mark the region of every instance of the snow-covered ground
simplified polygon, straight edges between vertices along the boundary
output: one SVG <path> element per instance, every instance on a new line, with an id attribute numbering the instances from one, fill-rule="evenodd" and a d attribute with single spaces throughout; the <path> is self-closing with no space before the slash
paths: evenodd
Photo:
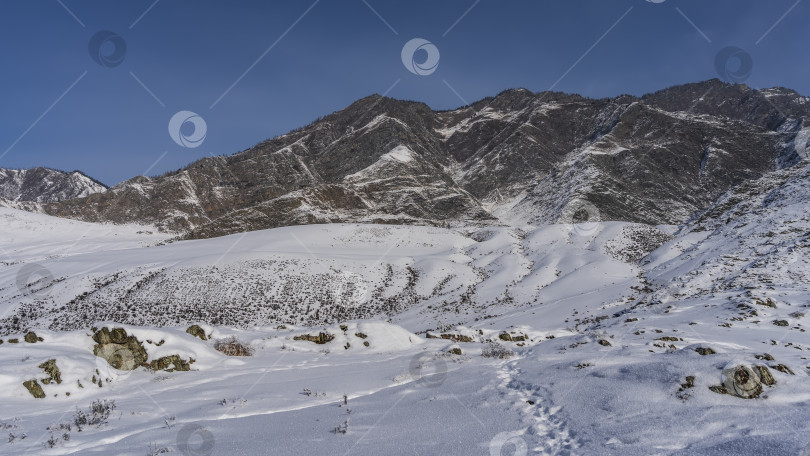
<path id="1" fill-rule="evenodd" d="M 617 222 L 536 227 L 442 228 L 377 225 L 316 225 L 268 230 L 198 241 L 170 242 L 146 228 L 91 225 L 1 208 L 0 327 L 0 427 L 9 437 L 0 447 L 1 454 L 505 454 L 634 454 L 797 455 L 810 444 L 809 339 L 804 326 L 810 294 L 807 168 L 778 173 L 729 195 L 703 217 L 684 227 L 653 227 Z M 121 327 L 143 344 L 150 360 L 173 355 L 193 362 L 188 372 L 119 371 L 94 355 L 93 327 Z M 724 367 L 739 365 L 768 365 L 776 382 L 754 400 L 710 391 L 721 383 Z M 115 401 L 115 409 L 97 424 L 78 427 L 74 421 L 96 401 Z M 228 357 L 213 348 L 216 342 L 232 336 L 253 348 L 253 357 Z M 61 371 L 61 384 L 41 382 L 47 376 L 40 365 L 52 358 Z M 22 382 L 38 378 L 46 398 L 34 399 Z M 211 339 L 203 341 L 184 331 L 199 322 Z M 299 338 L 322 333 L 333 338 L 322 345 Z M 21 339 L 30 328 L 44 340 L 30 344 Z M 506 357 L 490 356 L 495 342 Z"/>

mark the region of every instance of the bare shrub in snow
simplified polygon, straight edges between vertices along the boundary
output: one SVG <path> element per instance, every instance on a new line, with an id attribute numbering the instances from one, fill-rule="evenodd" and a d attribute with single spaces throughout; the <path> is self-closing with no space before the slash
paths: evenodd
<path id="1" fill-rule="evenodd" d="M 255 351 L 251 346 L 240 341 L 234 336 L 229 337 L 229 338 L 217 340 L 214 345 L 214 348 L 218 351 L 228 356 L 252 356 Z"/>
<path id="2" fill-rule="evenodd" d="M 482 356 L 488 358 L 508 359 L 515 355 L 514 351 L 500 344 L 492 342 L 482 350 Z"/>
<path id="3" fill-rule="evenodd" d="M 156 456 L 158 455 L 172 452 L 172 450 L 168 448 L 164 447 L 159 447 L 155 444 L 150 442 L 149 447 L 147 452 L 147 456 Z"/>
<path id="4" fill-rule="evenodd" d="M 343 424 L 336 426 L 333 431 L 336 435 L 341 434 L 345 435 L 348 431 L 349 425 L 349 421 L 345 420 Z"/>
<path id="5" fill-rule="evenodd" d="M 106 423 L 111 413 L 117 408 L 114 400 L 97 400 L 92 403 L 88 412 L 78 409 L 74 415 L 73 419 L 73 423 L 80 432 L 83 426 L 99 426 Z"/>
<path id="6" fill-rule="evenodd" d="M 325 392 L 321 392 L 313 391 L 309 388 L 305 388 L 302 394 L 306 395 L 308 397 L 326 397 L 327 394 Z"/>

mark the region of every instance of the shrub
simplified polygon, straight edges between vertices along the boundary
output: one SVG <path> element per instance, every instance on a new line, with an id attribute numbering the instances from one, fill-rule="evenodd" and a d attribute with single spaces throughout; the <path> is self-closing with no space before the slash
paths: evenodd
<path id="1" fill-rule="evenodd" d="M 482 350 L 482 356 L 489 358 L 508 359 L 515 355 L 514 351 L 511 350 L 497 343 L 491 342 L 487 347 Z"/>
<path id="2" fill-rule="evenodd" d="M 214 348 L 218 351 L 228 356 L 252 356 L 254 353 L 254 349 L 249 345 L 243 343 L 233 336 L 229 337 L 229 338 L 217 340 L 214 345 Z"/>
<path id="3" fill-rule="evenodd" d="M 73 423 L 80 432 L 83 426 L 99 426 L 106 423 L 111 413 L 117 408 L 114 400 L 97 400 L 92 403 L 88 412 L 78 409 L 74 415 Z"/>
<path id="4" fill-rule="evenodd" d="M 349 426 L 349 421 L 345 420 L 343 424 L 336 426 L 333 431 L 334 434 L 340 434 L 344 435 L 347 434 Z"/>

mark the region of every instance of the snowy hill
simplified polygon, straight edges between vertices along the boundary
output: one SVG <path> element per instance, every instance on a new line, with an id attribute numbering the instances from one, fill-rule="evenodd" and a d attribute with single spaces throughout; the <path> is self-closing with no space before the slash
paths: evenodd
<path id="1" fill-rule="evenodd" d="M 149 326 L 185 325 L 200 321 L 245 327 L 270 322 L 292 324 L 330 324 L 347 319 L 380 318 L 420 322 L 423 331 L 441 324 L 468 322 L 492 314 L 493 306 L 524 307 L 540 302 L 559 301 L 574 295 L 601 290 L 616 283 L 637 284 L 638 267 L 622 261 L 626 249 L 638 247 L 630 234 L 663 242 L 669 237 L 653 228 L 616 221 L 575 230 L 563 224 L 527 230 L 506 227 L 457 229 L 399 226 L 332 224 L 282 228 L 202 240 L 184 241 L 144 248 L 125 248 L 120 231 L 89 237 L 107 247 L 85 248 L 82 243 L 54 249 L 50 233 L 61 230 L 63 239 L 74 233 L 54 227 L 77 222 L 7 211 L 6 216 L 23 226 L 29 217 L 40 217 L 38 232 L 8 236 L 3 245 L 7 258 L 0 282 L 14 284 L 22 269 L 34 266 L 47 270 L 52 282 L 36 282 L 23 291 L 14 287 L 0 288 L 0 306 L 8 315 L 0 321 L 4 332 L 35 326 L 57 329 L 79 329 L 104 320 Z M 127 242 L 146 242 L 156 235 L 127 235 Z"/>

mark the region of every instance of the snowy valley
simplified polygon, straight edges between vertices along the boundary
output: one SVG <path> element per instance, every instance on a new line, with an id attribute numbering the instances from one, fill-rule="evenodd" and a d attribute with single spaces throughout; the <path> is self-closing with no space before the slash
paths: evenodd
<path id="1" fill-rule="evenodd" d="M 397 454 L 407 447 L 415 454 L 674 454 L 805 454 L 808 443 L 810 340 L 805 332 L 810 294 L 810 214 L 810 166 L 804 162 L 734 187 L 702 214 L 679 226 L 613 222 L 435 227 L 368 224 L 316 224 L 247 232 L 209 239 L 181 240 L 147 226 L 96 224 L 1 208 L 3 262 L 0 271 L 0 386 L 4 454 Z M 248 356 L 227 356 L 229 344 Z M 388 160 L 403 162 L 403 155 L 391 154 Z M 726 377 L 755 374 L 755 380 Z M 117 369 L 133 362 L 144 367 Z"/>

